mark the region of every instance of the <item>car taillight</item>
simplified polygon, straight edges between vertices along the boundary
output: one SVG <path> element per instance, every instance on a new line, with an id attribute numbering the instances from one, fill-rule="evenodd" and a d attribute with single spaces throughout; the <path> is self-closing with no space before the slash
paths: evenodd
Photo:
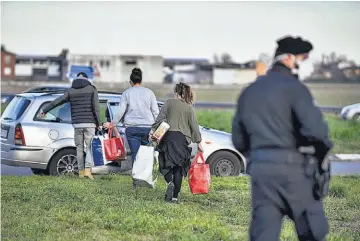
<path id="1" fill-rule="evenodd" d="M 24 136 L 21 125 L 19 123 L 15 128 L 15 143 L 16 145 L 20 145 L 24 146 L 26 145 Z"/>

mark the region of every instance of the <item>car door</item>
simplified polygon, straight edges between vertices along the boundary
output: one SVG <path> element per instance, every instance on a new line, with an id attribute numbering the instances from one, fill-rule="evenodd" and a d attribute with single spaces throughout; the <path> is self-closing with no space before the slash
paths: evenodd
<path id="1" fill-rule="evenodd" d="M 42 109 L 51 102 L 43 102 L 38 110 L 37 110 L 32 122 L 28 123 L 24 126 L 24 131 L 29 133 L 29 136 L 32 136 L 31 141 L 33 146 L 54 146 L 54 143 L 59 141 L 64 142 L 64 145 L 74 146 L 74 129 L 71 123 L 71 112 L 70 103 L 66 103 L 59 106 L 53 109 L 46 114 L 44 118 L 41 117 Z"/>

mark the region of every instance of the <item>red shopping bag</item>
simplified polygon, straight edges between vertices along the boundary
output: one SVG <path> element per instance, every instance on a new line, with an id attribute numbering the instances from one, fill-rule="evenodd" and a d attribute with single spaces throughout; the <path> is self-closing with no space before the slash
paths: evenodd
<path id="1" fill-rule="evenodd" d="M 210 174 L 210 169 L 209 164 L 205 164 L 204 158 L 201 152 L 199 152 L 195 158 L 195 159 L 191 165 L 189 172 L 189 183 L 190 189 L 192 194 L 208 194 L 209 192 L 211 179 Z"/>
<path id="2" fill-rule="evenodd" d="M 120 135 L 116 127 L 112 127 L 108 129 L 108 139 L 104 139 L 104 142 L 105 156 L 108 161 L 126 160 L 126 151 L 123 138 Z M 115 138 L 113 135 L 115 132 Z"/>

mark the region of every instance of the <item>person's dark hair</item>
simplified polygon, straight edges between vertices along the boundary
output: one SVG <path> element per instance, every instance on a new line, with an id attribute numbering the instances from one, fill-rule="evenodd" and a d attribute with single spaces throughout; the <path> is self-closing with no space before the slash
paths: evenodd
<path id="1" fill-rule="evenodd" d="M 85 72 L 81 72 L 77 74 L 77 77 L 81 77 L 88 78 L 87 74 L 83 73 Z"/>
<path id="2" fill-rule="evenodd" d="M 179 95 L 182 99 L 184 101 L 189 104 L 193 104 L 195 100 L 195 95 L 191 87 L 187 84 L 181 82 L 177 84 L 176 85 L 174 89 L 175 94 Z"/>
<path id="3" fill-rule="evenodd" d="M 142 72 L 140 68 L 134 68 L 132 71 L 131 75 L 130 76 L 130 80 L 135 84 L 140 84 L 142 81 Z"/>

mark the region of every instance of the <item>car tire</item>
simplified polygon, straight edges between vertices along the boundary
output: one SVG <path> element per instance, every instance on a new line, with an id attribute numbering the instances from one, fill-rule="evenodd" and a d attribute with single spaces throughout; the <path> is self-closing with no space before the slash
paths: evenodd
<path id="1" fill-rule="evenodd" d="M 357 122 L 360 122 L 360 112 L 359 114 L 355 114 L 353 117 L 353 120 Z"/>
<path id="2" fill-rule="evenodd" d="M 52 158 L 49 165 L 49 175 L 54 176 L 58 176 L 64 174 L 75 173 L 73 174 L 78 175 L 76 152 L 76 150 L 74 149 L 63 149 L 55 154 Z"/>
<path id="3" fill-rule="evenodd" d="M 220 151 L 215 153 L 209 157 L 208 162 L 210 165 L 210 169 L 211 175 L 218 176 L 238 176 L 244 170 L 242 161 L 233 153 L 229 151 Z"/>
<path id="4" fill-rule="evenodd" d="M 48 173 L 46 169 L 45 170 L 43 169 L 31 168 L 32 171 L 34 175 L 47 175 Z"/>

